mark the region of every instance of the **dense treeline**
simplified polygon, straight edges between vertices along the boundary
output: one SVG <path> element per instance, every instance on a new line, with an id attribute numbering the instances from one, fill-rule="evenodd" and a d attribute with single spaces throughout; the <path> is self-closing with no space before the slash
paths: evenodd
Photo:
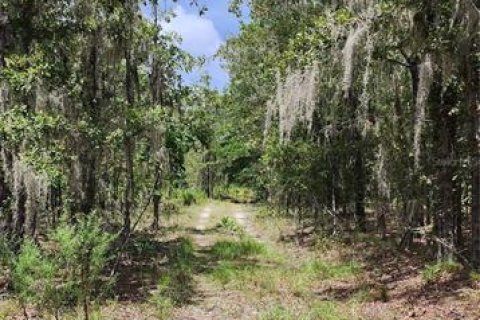
<path id="1" fill-rule="evenodd" d="M 446 1 L 396 1 L 250 1 L 252 22 L 244 26 L 240 35 L 228 41 L 222 52 L 233 79 L 225 98 L 229 122 L 229 131 L 249 139 L 231 158 L 227 169 L 249 174 L 252 179 L 239 182 L 253 185 L 280 210 L 293 214 L 301 220 L 314 218 L 317 226 L 334 233 L 351 228 L 362 231 L 377 229 L 383 235 L 395 233 L 401 246 L 409 246 L 416 232 L 424 235 L 432 245 L 438 258 L 456 257 L 462 259 L 471 251 L 471 263 L 476 266 L 480 264 L 479 193 L 479 106 L 479 44 L 479 2 L 470 0 Z M 236 137 L 219 149 L 220 154 L 231 145 L 239 145 Z"/>
<path id="2" fill-rule="evenodd" d="M 7 1 L 2 3 L 0 56 L 2 81 L 1 119 L 0 123 L 2 162 L 0 174 L 0 197 L 2 205 L 2 230 L 11 237 L 21 239 L 26 235 L 33 237 L 40 232 L 39 227 L 54 226 L 65 213 L 72 222 L 95 211 L 114 219 L 121 217 L 124 231 L 128 233 L 132 225 L 131 216 L 149 202 L 153 190 L 154 205 L 158 206 L 159 188 L 168 168 L 174 177 L 183 175 L 183 155 L 196 138 L 189 115 L 182 111 L 187 99 L 195 95 L 188 95 L 189 89 L 181 87 L 179 71 L 190 69 L 194 60 L 178 48 L 172 36 L 160 33 L 160 18 L 156 1 L 151 1 L 153 20 L 144 17 L 138 1 Z"/>
<path id="3" fill-rule="evenodd" d="M 125 245 L 147 208 L 153 205 L 153 228 L 158 228 L 162 196 L 166 187 L 177 187 L 184 184 L 184 155 L 192 146 L 204 144 L 205 128 L 201 113 L 196 114 L 194 106 L 201 97 L 201 91 L 182 86 L 180 73 L 191 69 L 197 61 L 180 49 L 176 37 L 161 31 L 161 23 L 169 15 L 159 9 L 158 1 L 63 1 L 7 0 L 0 3 L 0 220 L 1 235 L 0 259 L 7 267 L 12 289 L 16 291 L 23 307 L 32 301 L 58 315 L 61 306 L 82 302 L 88 319 L 89 300 L 94 291 L 98 296 L 99 288 L 92 285 L 104 271 L 108 258 L 120 256 Z M 114 259 L 109 272 L 114 274 L 119 262 Z M 53 252 L 46 243 L 55 243 Z M 112 235 L 104 234 L 108 229 Z"/>

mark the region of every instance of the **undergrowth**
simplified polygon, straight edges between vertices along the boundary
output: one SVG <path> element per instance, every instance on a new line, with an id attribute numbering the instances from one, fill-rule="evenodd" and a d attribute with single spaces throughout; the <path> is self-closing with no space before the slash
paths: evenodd
<path id="1" fill-rule="evenodd" d="M 243 238 L 238 241 L 218 241 L 212 248 L 212 254 L 219 263 L 210 271 L 210 276 L 213 281 L 233 289 L 244 290 L 273 295 L 277 294 L 282 295 L 287 292 L 294 296 L 303 297 L 312 296 L 313 284 L 329 279 L 342 279 L 351 277 L 360 273 L 361 269 L 359 265 L 353 261 L 341 263 L 336 263 L 325 261 L 320 257 L 315 255 L 306 258 L 302 258 L 303 262 L 289 259 L 265 244 L 257 242 L 248 238 Z M 255 256 L 256 260 L 247 259 Z"/>
<path id="2" fill-rule="evenodd" d="M 154 307 L 156 316 L 159 320 L 169 319 L 174 309 L 174 307 L 188 302 L 193 292 L 193 277 L 195 266 L 195 250 L 192 240 L 188 238 L 180 238 L 177 245 L 169 252 L 169 257 L 168 269 L 166 273 L 162 275 L 158 282 L 157 289 L 150 298 L 149 302 Z"/>
<path id="3" fill-rule="evenodd" d="M 243 234 L 245 231 L 243 227 L 237 223 L 237 221 L 233 218 L 229 216 L 224 216 L 226 217 L 222 217 L 221 221 L 218 223 L 216 227 L 221 231 L 234 233 L 239 234 Z"/>
<path id="4" fill-rule="evenodd" d="M 459 271 L 462 267 L 460 264 L 452 260 L 444 260 L 442 261 L 426 265 L 424 270 L 422 272 L 422 276 L 423 280 L 427 283 L 431 283 L 437 281 L 443 277 L 443 276 L 447 276 L 455 273 Z"/>

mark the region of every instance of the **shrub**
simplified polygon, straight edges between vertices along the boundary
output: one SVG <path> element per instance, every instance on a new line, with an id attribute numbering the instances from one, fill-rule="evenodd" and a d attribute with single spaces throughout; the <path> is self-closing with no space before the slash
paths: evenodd
<path id="1" fill-rule="evenodd" d="M 185 206 L 190 206 L 198 203 L 205 199 L 205 195 L 203 191 L 197 189 L 191 188 L 187 188 L 189 189 L 176 189 L 174 192 L 173 198 L 175 199 L 178 204 Z"/>
<path id="2" fill-rule="evenodd" d="M 188 206 L 195 204 L 196 204 L 196 199 L 194 194 L 189 190 L 184 190 L 179 194 L 181 194 L 181 198 L 183 205 Z"/>
<path id="3" fill-rule="evenodd" d="M 244 233 L 244 228 L 240 225 L 237 223 L 235 219 L 229 216 L 226 216 L 221 219 L 220 223 L 217 224 L 217 228 L 226 231 L 234 233 Z"/>
<path id="4" fill-rule="evenodd" d="M 480 282 L 480 273 L 479 273 L 475 271 L 471 271 L 469 275 L 470 279 L 474 282 Z"/>
<path id="5" fill-rule="evenodd" d="M 25 240 L 18 255 L 14 259 L 11 266 L 13 287 L 21 306 L 26 314 L 26 307 L 31 304 L 36 306 L 40 310 L 45 310 L 57 314 L 58 307 L 56 304 L 59 300 L 54 298 L 57 296 L 54 292 L 56 291 L 54 280 L 55 280 L 55 266 L 50 260 L 43 256 L 38 246 L 32 240 Z"/>
<path id="6" fill-rule="evenodd" d="M 445 260 L 431 264 L 427 264 L 425 268 L 422 272 L 422 278 L 428 283 L 434 282 L 438 280 L 443 276 L 455 273 L 459 271 L 463 267 L 458 263 L 451 260 Z"/>
<path id="7" fill-rule="evenodd" d="M 57 228 L 50 236 L 50 240 L 43 249 L 30 240 L 24 240 L 18 255 L 11 255 L 10 264 L 13 286 L 21 305 L 25 309 L 27 305 L 33 305 L 40 311 L 46 311 L 52 314 L 57 318 L 62 308 L 82 304 L 85 319 L 89 317 L 89 307 L 95 293 L 102 292 L 97 288 L 106 288 L 106 285 L 96 286 L 101 279 L 101 274 L 108 260 L 107 251 L 114 237 L 101 230 L 100 221 L 92 215 L 81 221 L 75 226 L 65 224 Z"/>
<path id="8" fill-rule="evenodd" d="M 278 215 L 279 217 L 279 211 L 274 209 L 274 207 L 267 205 L 263 204 L 265 205 L 258 205 L 257 208 L 255 217 L 258 219 L 267 219 L 276 218 Z"/>

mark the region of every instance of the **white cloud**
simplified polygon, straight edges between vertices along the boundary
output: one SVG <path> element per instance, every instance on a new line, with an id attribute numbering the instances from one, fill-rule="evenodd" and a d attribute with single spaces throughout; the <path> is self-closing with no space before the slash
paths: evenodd
<path id="1" fill-rule="evenodd" d="M 183 40 L 181 46 L 186 51 L 195 56 L 210 56 L 214 55 L 221 45 L 223 41 L 219 33 L 216 29 L 212 21 L 197 14 L 189 14 L 180 5 L 175 8 L 175 17 L 168 23 L 163 23 L 162 26 L 165 31 L 170 32 L 174 32 L 180 35 Z"/>

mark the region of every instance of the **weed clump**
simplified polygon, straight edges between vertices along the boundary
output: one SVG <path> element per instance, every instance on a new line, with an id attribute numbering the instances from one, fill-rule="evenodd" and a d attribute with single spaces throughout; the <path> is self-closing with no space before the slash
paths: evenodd
<path id="1" fill-rule="evenodd" d="M 233 233 L 242 234 L 245 232 L 244 228 L 240 225 L 237 223 L 235 219 L 229 216 L 224 216 L 221 220 L 216 226 L 219 230 Z"/>
<path id="2" fill-rule="evenodd" d="M 185 189 L 178 189 L 174 191 L 173 197 L 174 201 L 178 203 L 179 205 L 184 206 L 189 206 L 200 203 L 200 202 L 206 198 L 205 193 L 200 190 L 192 188 L 187 188 Z"/>
<path id="3" fill-rule="evenodd" d="M 461 270 L 462 266 L 458 263 L 452 260 L 445 260 L 431 264 L 427 264 L 425 268 L 422 272 L 422 276 L 423 280 L 427 283 L 431 283 L 437 281 L 441 278 L 455 273 Z"/>

